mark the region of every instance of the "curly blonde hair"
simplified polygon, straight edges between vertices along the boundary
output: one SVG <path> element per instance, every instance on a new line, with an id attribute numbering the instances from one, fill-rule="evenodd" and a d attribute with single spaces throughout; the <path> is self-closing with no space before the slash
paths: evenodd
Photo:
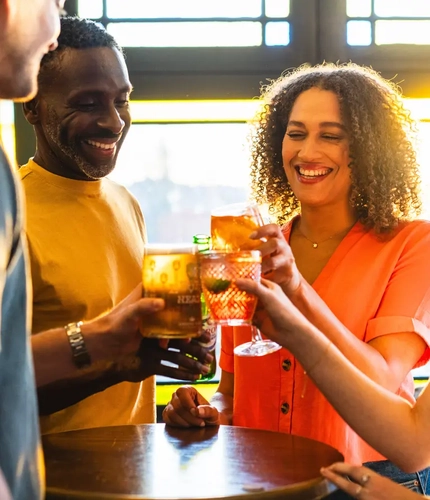
<path id="1" fill-rule="evenodd" d="M 387 233 L 396 227 L 400 221 L 406 221 L 418 216 L 421 209 L 419 169 L 414 145 L 416 126 L 403 104 L 400 91 L 397 86 L 383 78 L 372 69 L 351 63 L 341 65 L 325 63 L 314 67 L 304 66 L 282 76 L 262 90 L 263 107 L 252 124 L 250 139 L 251 167 L 251 188 L 256 202 L 268 204 L 269 212 L 276 217 L 278 223 L 283 224 L 300 212 L 300 203 L 294 194 L 285 174 L 282 157 L 282 144 L 293 105 L 300 93 L 315 87 L 335 93 L 338 97 L 342 119 L 349 137 L 351 161 L 350 165 L 352 186 L 350 194 L 350 203 L 359 219 L 366 228 L 371 228 L 377 233 Z"/>

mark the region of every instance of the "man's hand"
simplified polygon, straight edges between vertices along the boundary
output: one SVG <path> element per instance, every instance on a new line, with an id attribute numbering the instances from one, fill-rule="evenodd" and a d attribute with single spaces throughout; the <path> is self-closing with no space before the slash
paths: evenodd
<path id="1" fill-rule="evenodd" d="M 135 355 L 138 351 L 142 340 L 142 336 L 140 332 L 140 326 L 144 323 L 147 316 L 163 309 L 165 304 L 163 299 L 157 298 L 142 298 L 142 285 L 139 285 L 121 302 L 107 314 L 82 325 L 82 332 L 93 361 L 99 361 L 109 363 L 122 362 L 123 358 Z"/>
<path id="2" fill-rule="evenodd" d="M 163 419 L 166 424 L 177 427 L 201 427 L 220 424 L 220 414 L 216 408 L 210 405 L 208 401 L 192 386 L 183 386 L 173 393 L 172 398 L 163 411 Z"/>
<path id="3" fill-rule="evenodd" d="M 116 365 L 124 381 L 138 382 L 152 375 L 161 375 L 180 380 L 188 380 L 193 381 L 198 379 L 200 375 L 208 373 L 210 368 L 209 366 L 213 359 L 206 349 L 200 346 L 198 342 L 203 342 L 207 341 L 206 337 L 201 337 L 192 340 L 184 339 L 170 340 L 168 343 L 154 338 L 142 338 L 139 349 L 135 355 L 124 359 Z M 165 360 L 166 361 L 177 366 L 172 366 L 164 364 Z"/>
<path id="4" fill-rule="evenodd" d="M 40 413 L 44 415 L 56 412 L 123 381 L 140 381 L 155 373 L 185 380 L 196 380 L 201 373 L 207 373 L 208 369 L 202 365 L 211 363 L 212 357 L 196 341 L 182 340 L 168 341 L 144 339 L 140 332 L 140 327 L 148 315 L 164 308 L 164 300 L 155 298 L 141 298 L 143 286 L 139 285 L 119 304 L 107 314 L 91 321 L 85 322 L 81 328 L 83 337 L 92 362 L 90 366 L 82 369 L 77 369 L 70 353 L 70 346 L 63 328 L 54 329 L 32 336 L 33 356 L 37 383 Z M 174 363 L 178 367 L 164 366 L 162 360 Z M 200 337 L 200 342 L 207 342 L 208 338 Z"/>

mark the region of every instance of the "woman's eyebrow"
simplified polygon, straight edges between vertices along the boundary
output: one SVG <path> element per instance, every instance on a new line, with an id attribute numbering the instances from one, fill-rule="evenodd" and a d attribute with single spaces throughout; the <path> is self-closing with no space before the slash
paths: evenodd
<path id="1" fill-rule="evenodd" d="M 330 126 L 339 128 L 343 130 L 344 131 L 346 131 L 346 127 L 341 123 L 337 122 L 333 122 L 329 121 L 328 122 L 324 122 L 320 123 L 320 126 Z"/>
<path id="2" fill-rule="evenodd" d="M 327 122 L 322 122 L 318 125 L 321 127 L 336 127 L 346 132 L 346 128 L 342 123 L 333 121 L 325 121 Z M 288 122 L 287 126 L 295 126 L 303 128 L 305 128 L 305 124 L 302 122 L 294 120 L 292 120 Z"/>

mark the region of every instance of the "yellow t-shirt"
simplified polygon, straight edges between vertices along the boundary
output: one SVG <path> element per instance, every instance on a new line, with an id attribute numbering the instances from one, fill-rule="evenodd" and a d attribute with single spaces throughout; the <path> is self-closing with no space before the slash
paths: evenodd
<path id="1" fill-rule="evenodd" d="M 104 313 L 121 301 L 141 281 L 141 267 L 144 243 L 146 238 L 144 220 L 137 201 L 125 188 L 108 179 L 93 181 L 81 181 L 68 179 L 49 172 L 30 160 L 18 170 L 26 196 L 27 214 L 26 230 L 29 243 L 33 288 L 33 334 L 72 322 L 91 319 Z M 104 426 L 155 422 L 155 381 L 152 377 L 141 383 L 122 383 L 95 394 L 70 407 L 48 416 L 41 417 L 41 429 L 43 434 L 68 430 Z"/>

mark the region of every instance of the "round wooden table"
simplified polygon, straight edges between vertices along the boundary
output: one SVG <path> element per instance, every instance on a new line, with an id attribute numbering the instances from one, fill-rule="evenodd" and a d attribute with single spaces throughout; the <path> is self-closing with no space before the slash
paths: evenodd
<path id="1" fill-rule="evenodd" d="M 322 443 L 295 436 L 274 432 L 227 426 L 186 429 L 172 428 L 159 423 L 150 425 L 107 427 L 52 434 L 43 437 L 47 478 L 47 499 L 144 499 L 151 500 L 242 499 L 319 499 L 336 489 L 319 475 L 319 468 L 344 459 L 338 451 Z"/>

